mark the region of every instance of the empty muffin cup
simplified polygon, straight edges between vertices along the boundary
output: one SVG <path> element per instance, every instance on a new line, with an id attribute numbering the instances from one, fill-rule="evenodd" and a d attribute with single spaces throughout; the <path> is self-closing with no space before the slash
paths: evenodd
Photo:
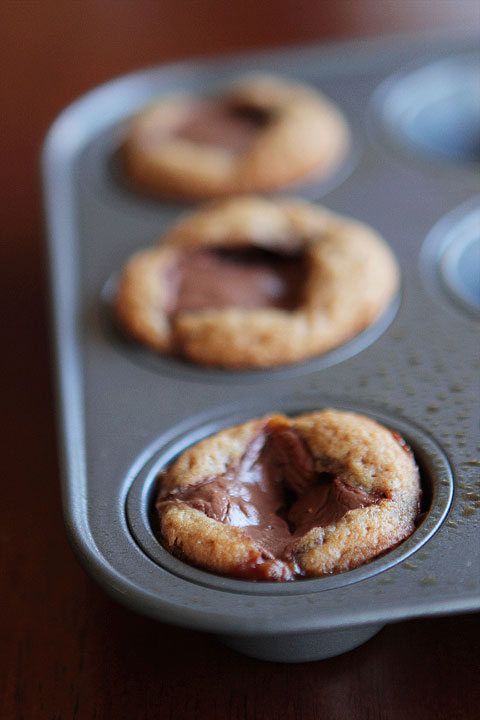
<path id="1" fill-rule="evenodd" d="M 460 206 L 449 213 L 436 224 L 426 238 L 420 257 L 420 268 L 423 279 L 434 295 L 448 301 L 456 308 L 472 319 L 480 319 L 480 199 L 477 198 Z"/>
<path id="2" fill-rule="evenodd" d="M 480 162 L 480 57 L 476 54 L 445 59 L 388 80 L 379 90 L 374 99 L 374 104 L 388 139 L 412 151 L 417 151 L 430 156 L 462 162 Z"/>

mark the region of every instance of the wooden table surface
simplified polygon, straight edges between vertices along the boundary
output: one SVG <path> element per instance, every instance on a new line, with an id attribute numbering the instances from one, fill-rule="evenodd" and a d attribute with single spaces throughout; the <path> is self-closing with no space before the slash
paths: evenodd
<path id="1" fill-rule="evenodd" d="M 1 543 L 1 619 L 0 718 L 34 720 L 52 719 L 229 718 L 294 719 L 325 718 L 476 718 L 480 716 L 480 688 L 478 666 L 480 623 L 478 615 L 412 621 L 387 627 L 369 643 L 341 657 L 310 664 L 284 665 L 256 661 L 233 653 L 210 636 L 157 624 L 116 605 L 84 574 L 70 550 L 62 524 L 52 392 L 50 340 L 47 321 L 44 243 L 38 172 L 38 151 L 41 140 L 56 114 L 75 97 L 107 79 L 139 67 L 188 56 L 441 25 L 480 22 L 476 3 L 450 0 L 329 2 L 277 0 L 276 5 L 250 0 L 235 5 L 219 0 L 98 0 L 40 0 L 31 2 L 19 0 L 0 4 L 2 115 L 2 259 L 4 302 L 2 376 L 5 381 Z"/>

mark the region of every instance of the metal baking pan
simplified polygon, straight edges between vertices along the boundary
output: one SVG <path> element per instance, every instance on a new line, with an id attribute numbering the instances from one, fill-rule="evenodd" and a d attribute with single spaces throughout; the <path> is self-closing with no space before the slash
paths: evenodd
<path id="1" fill-rule="evenodd" d="M 336 655 L 365 641 L 384 624 L 414 617 L 474 611 L 480 607 L 480 576 L 478 538 L 480 511 L 479 410 L 478 406 L 480 297 L 477 282 L 480 202 L 478 192 L 480 103 L 474 38 L 425 35 L 278 51 L 170 65 L 137 72 L 95 89 L 66 109 L 54 123 L 44 146 L 43 167 L 56 344 L 59 409 L 63 454 L 63 507 L 70 540 L 84 567 L 112 597 L 132 608 L 162 621 L 215 633 L 233 647 L 262 659 L 301 661 Z M 373 225 L 392 246 L 402 269 L 401 298 L 375 327 L 330 354 L 296 366 L 269 371 L 232 372 L 199 368 L 158 356 L 125 340 L 112 324 L 109 302 L 111 286 L 121 266 L 134 250 L 151 244 L 187 206 L 142 198 L 123 183 L 116 156 L 127 118 L 151 99 L 173 89 L 211 90 L 241 72 L 259 69 L 274 71 L 313 83 L 340 105 L 350 122 L 354 139 L 352 154 L 330 182 L 295 188 L 295 192 Z M 415 533 L 395 550 L 353 571 L 314 580 L 264 584 L 219 577 L 187 565 L 166 553 L 155 539 L 150 521 L 156 472 L 190 443 L 223 427 L 272 411 L 295 413 L 329 406 L 360 410 L 400 432 L 412 446 L 421 469 L 426 517 Z"/>

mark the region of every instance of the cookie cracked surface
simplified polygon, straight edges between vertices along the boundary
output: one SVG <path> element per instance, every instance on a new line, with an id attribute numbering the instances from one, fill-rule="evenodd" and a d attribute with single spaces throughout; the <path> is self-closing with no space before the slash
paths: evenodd
<path id="1" fill-rule="evenodd" d="M 312 175 L 318 180 L 330 174 L 345 156 L 350 142 L 347 124 L 341 112 L 315 88 L 271 75 L 257 74 L 237 80 L 217 96 L 208 97 L 180 94 L 165 97 L 137 115 L 129 127 L 122 154 L 126 173 L 135 186 L 151 194 L 186 199 L 206 199 L 242 193 L 261 192 L 282 188 Z"/>
<path id="2" fill-rule="evenodd" d="M 368 226 L 330 212 L 324 208 L 294 199 L 273 201 L 253 196 L 245 196 L 214 203 L 181 218 L 153 248 L 139 252 L 128 262 L 121 276 L 116 295 L 115 310 L 121 325 L 139 341 L 160 352 L 176 355 L 200 365 L 233 368 L 267 368 L 301 361 L 335 348 L 363 330 L 377 318 L 392 300 L 398 290 L 399 276 L 396 261 L 386 243 Z"/>
<path id="3" fill-rule="evenodd" d="M 419 472 L 410 449 L 398 435 L 369 418 L 357 414 L 328 409 L 290 419 L 282 415 L 272 415 L 224 430 L 187 449 L 161 477 L 157 505 L 160 541 L 173 554 L 209 571 L 233 577 L 261 581 L 283 581 L 342 572 L 358 567 L 399 544 L 413 532 L 421 498 Z"/>

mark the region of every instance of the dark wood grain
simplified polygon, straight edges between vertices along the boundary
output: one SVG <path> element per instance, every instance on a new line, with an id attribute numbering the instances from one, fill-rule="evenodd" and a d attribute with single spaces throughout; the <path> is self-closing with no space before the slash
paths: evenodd
<path id="1" fill-rule="evenodd" d="M 274 5 L 251 0 L 236 5 L 220 0 L 147 0 L 17 1 L 0 3 L 2 118 L 0 171 L 2 224 L 1 257 L 4 319 L 2 323 L 3 435 L 1 502 L 1 619 L 0 718 L 20 720 L 155 718 L 208 719 L 410 718 L 477 718 L 480 705 L 478 674 L 479 616 L 470 616 L 414 621 L 388 627 L 366 645 L 339 658 L 311 664 L 284 666 L 247 659 L 225 648 L 211 637 L 154 623 L 114 604 L 86 577 L 71 554 L 62 525 L 53 405 L 50 342 L 47 322 L 43 228 L 38 177 L 38 154 L 41 141 L 54 116 L 75 97 L 101 82 L 135 68 L 175 58 L 345 36 L 478 21 L 476 3 L 444 0 L 417 2 L 327 2 L 278 0 Z"/>

